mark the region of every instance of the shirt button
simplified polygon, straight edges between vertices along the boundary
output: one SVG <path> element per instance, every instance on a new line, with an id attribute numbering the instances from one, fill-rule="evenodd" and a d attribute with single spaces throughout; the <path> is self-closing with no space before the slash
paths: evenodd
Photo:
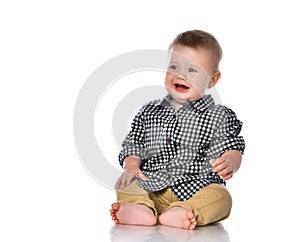
<path id="1" fill-rule="evenodd" d="M 169 145 L 171 143 L 171 139 L 172 138 L 168 137 L 167 136 L 166 141 Z"/>

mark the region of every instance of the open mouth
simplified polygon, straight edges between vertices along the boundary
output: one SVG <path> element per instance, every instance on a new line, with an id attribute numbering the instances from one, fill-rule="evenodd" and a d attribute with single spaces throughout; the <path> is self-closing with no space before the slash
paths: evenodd
<path id="1" fill-rule="evenodd" d="M 181 92 L 186 91 L 190 88 L 189 87 L 184 85 L 185 84 L 174 84 L 175 90 Z"/>

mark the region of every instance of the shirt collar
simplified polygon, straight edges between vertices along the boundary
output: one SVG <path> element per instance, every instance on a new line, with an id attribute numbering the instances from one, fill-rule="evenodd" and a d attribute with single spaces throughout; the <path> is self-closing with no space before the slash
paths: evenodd
<path id="1" fill-rule="evenodd" d="M 159 104 L 159 106 L 165 107 L 168 106 L 172 106 L 171 102 L 172 100 L 172 98 L 169 94 L 163 98 Z"/>
<path id="2" fill-rule="evenodd" d="M 202 98 L 198 100 L 191 102 L 189 102 L 191 106 L 192 106 L 196 109 L 202 112 L 209 108 L 210 107 L 214 106 L 215 104 L 215 103 L 211 95 L 207 95 Z"/>
<path id="3" fill-rule="evenodd" d="M 201 112 L 205 111 L 208 108 L 214 105 L 215 105 L 215 103 L 211 95 L 205 95 L 204 97 L 195 101 L 189 101 L 184 104 L 185 105 L 189 105 L 198 110 Z M 164 107 L 168 106 L 172 106 L 171 101 L 172 101 L 172 97 L 168 94 L 159 104 L 159 105 Z"/>

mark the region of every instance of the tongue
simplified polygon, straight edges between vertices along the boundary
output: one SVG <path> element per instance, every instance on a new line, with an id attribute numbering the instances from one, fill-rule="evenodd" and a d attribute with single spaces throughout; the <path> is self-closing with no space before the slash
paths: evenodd
<path id="1" fill-rule="evenodd" d="M 177 84 L 177 87 L 183 89 L 188 89 L 188 87 L 183 85 Z"/>

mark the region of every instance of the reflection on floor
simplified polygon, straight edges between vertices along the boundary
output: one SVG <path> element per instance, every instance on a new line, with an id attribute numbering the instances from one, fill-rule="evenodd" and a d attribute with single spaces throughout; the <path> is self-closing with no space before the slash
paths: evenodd
<path id="1" fill-rule="evenodd" d="M 194 230 L 189 230 L 181 229 L 159 225 L 155 226 L 139 226 L 119 225 L 115 225 L 111 228 L 110 233 L 110 241 L 115 242 L 153 242 L 190 242 L 198 241 L 213 242 L 230 242 L 229 236 L 227 232 L 223 227 L 222 223 L 215 223 L 217 224 L 210 225 L 203 227 L 198 227 Z"/>

